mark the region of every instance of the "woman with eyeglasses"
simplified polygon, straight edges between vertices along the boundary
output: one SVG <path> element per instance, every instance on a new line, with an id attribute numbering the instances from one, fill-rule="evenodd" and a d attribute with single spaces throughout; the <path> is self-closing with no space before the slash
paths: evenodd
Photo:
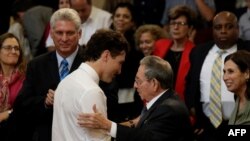
<path id="1" fill-rule="evenodd" d="M 5 33 L 0 36 L 0 131 L 1 141 L 6 133 L 6 130 L 7 120 L 12 111 L 12 107 L 15 100 L 21 87 L 22 87 L 25 76 L 26 64 L 23 57 L 23 52 L 19 42 L 18 38 L 11 33 Z"/>
<path id="2" fill-rule="evenodd" d="M 170 39 L 166 39 L 168 38 L 157 40 L 155 44 L 155 49 L 153 53 L 155 55 L 165 59 L 166 60 L 170 63 L 174 72 L 174 87 L 180 98 L 184 101 L 184 94 L 185 78 L 189 69 L 190 65 L 189 60 L 189 55 L 191 50 L 194 46 L 193 42 L 189 40 L 189 35 L 193 30 L 194 25 L 196 16 L 194 12 L 189 8 L 186 6 L 176 6 L 170 10 L 169 17 L 169 29 Z"/>

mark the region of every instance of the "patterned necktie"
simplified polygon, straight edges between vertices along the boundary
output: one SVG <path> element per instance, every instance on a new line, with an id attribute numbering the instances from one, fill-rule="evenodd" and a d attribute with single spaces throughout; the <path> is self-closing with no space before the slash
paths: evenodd
<path id="1" fill-rule="evenodd" d="M 69 72 L 68 65 L 68 63 L 66 59 L 65 59 L 61 61 L 60 68 L 60 80 L 61 80 L 66 77 Z"/>
<path id="2" fill-rule="evenodd" d="M 221 57 L 224 52 L 225 54 L 225 51 L 220 50 L 216 53 L 218 53 L 218 55 L 214 62 L 213 66 L 212 67 L 212 71 L 210 87 L 210 102 L 209 107 L 211 112 L 210 119 L 211 122 L 214 126 L 216 128 L 220 125 L 222 121 L 221 96 L 221 76 L 222 70 L 221 72 L 222 61 L 222 57 Z"/>

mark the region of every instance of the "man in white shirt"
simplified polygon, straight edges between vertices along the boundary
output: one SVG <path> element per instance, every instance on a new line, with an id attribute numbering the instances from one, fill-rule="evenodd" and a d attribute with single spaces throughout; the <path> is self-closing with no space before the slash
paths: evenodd
<path id="1" fill-rule="evenodd" d="M 98 107 L 94 106 L 92 110 L 96 113 L 83 113 L 78 117 L 78 121 L 79 125 L 85 128 L 87 127 L 91 129 L 103 129 L 118 141 L 151 141 L 158 140 L 165 141 L 169 140 L 182 141 L 191 141 L 193 132 L 192 131 L 191 124 L 189 118 L 189 114 L 187 109 L 185 105 L 178 97 L 172 88 L 173 84 L 173 74 L 172 69 L 169 63 L 159 57 L 153 56 L 146 56 L 141 60 L 139 68 L 136 75 L 135 80 L 134 86 L 137 90 L 142 100 L 146 101 L 146 105 L 140 117 L 136 120 L 132 120 L 127 123 L 117 124 L 109 120 L 102 115 Z"/>
<path id="2" fill-rule="evenodd" d="M 103 28 L 109 28 L 112 22 L 111 14 L 108 12 L 93 6 L 91 0 L 70 0 L 71 4 L 71 8 L 77 11 L 81 19 L 82 25 L 81 24 L 82 33 L 81 37 L 79 40 L 79 45 L 86 45 L 92 34 L 94 34 L 96 30 Z M 53 47 L 54 45 L 53 41 L 51 40 L 50 36 L 49 36 L 46 42 L 46 47 Z"/>
<path id="3" fill-rule="evenodd" d="M 52 141 L 88 141 L 92 140 L 99 141 L 107 141 L 112 138 L 104 132 L 106 131 L 99 129 L 92 129 L 84 128 L 80 127 L 77 123 L 77 117 L 80 112 L 86 113 L 92 112 L 92 106 L 95 104 L 102 114 L 107 118 L 107 112 L 106 97 L 103 91 L 99 86 L 99 81 L 101 80 L 105 82 L 110 83 L 116 75 L 120 74 L 122 65 L 125 59 L 125 56 L 128 49 L 128 44 L 125 38 L 119 33 L 110 30 L 106 30 L 102 29 L 97 31 L 91 38 L 86 46 L 84 57 L 85 57 L 85 62 L 81 64 L 79 68 L 73 72 L 61 81 L 55 92 L 54 105 L 52 136 Z"/>

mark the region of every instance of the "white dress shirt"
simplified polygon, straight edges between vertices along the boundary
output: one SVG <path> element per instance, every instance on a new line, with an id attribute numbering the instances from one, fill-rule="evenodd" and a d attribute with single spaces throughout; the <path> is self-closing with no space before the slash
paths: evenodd
<path id="1" fill-rule="evenodd" d="M 200 83 L 201 97 L 200 101 L 203 102 L 203 110 L 206 116 L 209 117 L 211 114 L 209 106 L 210 98 L 210 91 L 211 77 L 212 67 L 215 60 L 218 55 L 217 51 L 219 50 L 218 46 L 216 45 L 214 45 L 210 50 L 207 55 L 205 59 L 201 70 L 200 77 Z M 223 54 L 222 55 L 222 62 L 221 73 L 222 71 L 221 80 L 221 91 L 222 111 L 224 121 L 229 119 L 234 108 L 235 102 L 234 98 L 234 94 L 228 91 L 226 86 L 223 80 L 223 76 L 224 60 L 226 56 L 237 51 L 237 46 L 235 45 L 229 49 L 225 50 L 227 52 Z"/>
<path id="2" fill-rule="evenodd" d="M 103 130 L 99 129 L 92 129 L 80 127 L 77 122 L 77 116 L 81 113 L 94 113 L 92 108 L 94 104 L 96 104 L 98 111 L 107 117 L 107 113 L 106 98 L 103 91 L 99 86 L 99 77 L 95 70 L 86 63 L 82 63 L 79 68 L 70 74 L 60 82 L 55 92 L 54 105 L 53 121 L 52 130 L 52 140 L 55 141 L 110 141 L 111 137 Z"/>
<path id="3" fill-rule="evenodd" d="M 103 28 L 107 28 L 109 29 L 112 22 L 111 14 L 106 11 L 102 10 L 93 6 L 92 7 L 91 13 L 88 19 L 81 25 L 82 33 L 81 38 L 79 40 L 79 44 L 82 45 L 87 43 L 90 38 L 95 32 L 97 30 Z"/>
<path id="4" fill-rule="evenodd" d="M 164 91 L 157 96 L 155 97 L 147 103 L 146 104 L 147 109 L 150 109 L 155 102 L 168 90 Z M 114 122 L 112 122 L 110 133 L 111 136 L 115 138 L 116 138 L 117 130 L 117 124 Z"/>

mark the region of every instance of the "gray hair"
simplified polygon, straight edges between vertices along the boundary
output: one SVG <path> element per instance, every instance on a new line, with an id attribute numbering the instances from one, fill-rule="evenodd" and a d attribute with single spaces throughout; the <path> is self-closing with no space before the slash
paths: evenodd
<path id="1" fill-rule="evenodd" d="M 53 13 L 53 14 L 50 21 L 50 25 L 53 30 L 55 26 L 55 24 L 56 22 L 62 20 L 69 21 L 71 21 L 75 24 L 77 32 L 78 31 L 80 31 L 81 27 L 81 20 L 78 14 L 74 9 L 68 8 L 62 8 L 60 9 Z"/>
<path id="2" fill-rule="evenodd" d="M 152 79 L 156 79 L 160 84 L 163 89 L 173 88 L 173 72 L 171 66 L 168 62 L 157 56 L 154 56 L 150 55 L 145 57 L 140 61 L 140 65 L 144 65 L 145 67 L 145 77 L 150 80 Z"/>

